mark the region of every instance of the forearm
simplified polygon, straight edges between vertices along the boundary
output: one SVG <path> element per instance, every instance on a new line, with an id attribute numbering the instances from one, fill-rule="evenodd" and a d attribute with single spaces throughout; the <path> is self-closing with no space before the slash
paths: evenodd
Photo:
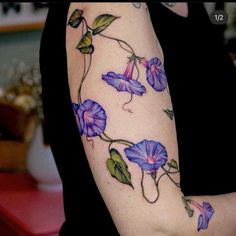
<path id="1" fill-rule="evenodd" d="M 159 206 L 153 211 L 158 211 L 155 218 L 149 217 L 146 223 L 146 228 L 139 228 L 140 232 L 135 235 L 160 236 L 223 236 L 236 236 L 236 193 L 230 193 L 221 195 L 209 196 L 185 196 L 186 199 L 191 199 L 193 202 L 188 204 L 191 210 L 193 210 L 193 215 L 190 217 L 186 210 L 184 206 L 185 205 L 181 200 L 183 196 L 182 191 L 177 191 L 173 193 L 162 193 L 164 196 L 160 199 Z M 210 203 L 214 210 L 214 213 L 212 217 L 209 221 L 206 229 L 201 229 L 204 225 L 204 221 L 199 221 L 200 214 L 204 215 L 199 208 L 204 201 Z M 133 228 L 129 233 L 125 232 L 124 235 L 133 235 L 136 229 L 137 228 Z M 148 235 L 147 233 L 147 229 L 151 229 Z M 151 209 L 149 212 L 150 216 L 152 215 Z M 141 225 L 144 226 L 145 222 Z"/>
<path id="2" fill-rule="evenodd" d="M 201 203 L 202 201 L 210 202 L 214 209 L 214 216 L 211 221 L 208 230 L 204 233 L 206 234 L 198 234 L 201 235 L 207 235 L 222 236 L 220 235 L 228 236 L 232 236 L 236 235 L 236 193 L 230 193 L 226 194 L 213 196 L 191 196 L 190 198 L 197 202 Z M 197 213 L 197 209 L 195 212 Z M 198 235 L 197 232 L 196 235 Z"/>
<path id="3" fill-rule="evenodd" d="M 192 204 L 189 204 L 190 208 L 194 211 L 192 217 L 190 217 L 185 209 L 182 199 L 183 195 L 182 192 L 177 190 L 177 191 L 166 193 L 162 192 L 162 195 L 158 202 L 158 206 L 154 206 L 152 205 L 145 210 L 143 208 L 137 209 L 129 217 L 123 217 L 122 221 L 117 225 L 121 235 L 128 236 L 136 235 L 139 236 L 145 235 L 146 236 L 223 236 L 236 236 L 236 193 L 232 193 L 214 196 L 188 196 L 187 198 L 202 206 L 202 202 L 209 202 L 214 210 L 214 214 L 211 219 L 206 230 L 200 229 L 198 232 L 199 217 L 202 213 L 197 207 Z M 140 222 L 136 219 L 137 215 L 142 216 Z M 143 205 L 145 203 L 139 202 Z"/>

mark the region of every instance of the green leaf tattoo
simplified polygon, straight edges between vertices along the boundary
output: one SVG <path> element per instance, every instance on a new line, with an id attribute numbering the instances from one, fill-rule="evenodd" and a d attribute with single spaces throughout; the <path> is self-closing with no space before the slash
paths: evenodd
<path id="1" fill-rule="evenodd" d="M 108 170 L 109 170 L 112 177 L 116 178 L 119 182 L 130 185 L 133 188 L 131 181 L 131 175 L 125 162 L 119 152 L 115 149 L 111 149 L 110 152 L 110 154 L 111 158 L 107 159 L 106 165 L 107 165 Z"/>
<path id="2" fill-rule="evenodd" d="M 107 28 L 112 22 L 118 18 L 119 18 L 119 17 L 108 14 L 104 14 L 97 16 L 93 22 L 92 26 L 93 30 L 93 35 L 95 35 L 101 32 Z"/>
<path id="3" fill-rule="evenodd" d="M 174 113 L 173 110 L 167 109 L 163 109 L 163 110 L 172 121 L 174 117 Z"/>
<path id="4" fill-rule="evenodd" d="M 92 44 L 92 36 L 90 31 L 87 31 L 82 37 L 79 43 L 76 48 L 80 50 L 81 53 L 86 54 L 92 54 L 94 50 L 94 48 Z"/>
<path id="5" fill-rule="evenodd" d="M 166 164 L 171 168 L 178 170 L 179 168 L 178 169 L 178 164 L 174 159 L 170 159 L 172 160 Z"/>
<path id="6" fill-rule="evenodd" d="M 182 196 L 182 198 L 186 212 L 187 212 L 189 217 L 192 217 L 194 213 L 194 210 L 190 207 L 188 203 L 188 199 L 186 197 Z"/>
<path id="7" fill-rule="evenodd" d="M 75 10 L 74 11 L 70 17 L 68 24 L 72 27 L 75 28 L 77 28 L 83 20 L 82 13 L 83 15 L 83 10 L 77 9 Z"/>

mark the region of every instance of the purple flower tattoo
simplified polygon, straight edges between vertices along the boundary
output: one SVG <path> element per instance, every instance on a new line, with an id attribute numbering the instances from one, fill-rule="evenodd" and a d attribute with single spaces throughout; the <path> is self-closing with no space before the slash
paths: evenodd
<path id="1" fill-rule="evenodd" d="M 213 208 L 209 202 L 203 202 L 202 205 L 201 205 L 193 200 L 188 198 L 183 197 L 184 202 L 185 206 L 185 208 L 187 211 L 190 217 L 192 217 L 194 210 L 189 207 L 189 204 L 193 205 L 195 207 L 199 210 L 200 214 L 198 218 L 198 223 L 197 230 L 199 231 L 205 229 L 207 229 L 210 221 L 214 213 L 214 209 Z"/>
<path id="2" fill-rule="evenodd" d="M 107 117 L 104 109 L 97 103 L 89 99 L 88 99 L 83 102 L 84 103 L 78 104 L 73 103 L 72 105 L 76 118 L 77 125 L 79 130 L 80 134 L 81 135 L 85 134 L 88 137 L 94 137 L 99 135 L 104 132 L 106 125 L 106 119 Z"/>
<path id="3" fill-rule="evenodd" d="M 212 207 L 209 202 L 203 202 L 203 204 L 201 207 L 198 203 L 199 207 L 197 208 L 199 209 L 201 213 L 198 218 L 198 226 L 197 230 L 200 231 L 202 229 L 207 229 L 208 227 L 209 222 L 212 217 L 214 213 L 214 209 Z"/>
<path id="4" fill-rule="evenodd" d="M 82 137 L 83 134 L 83 131 L 80 124 L 78 112 L 80 105 L 76 103 L 72 103 L 72 106 L 76 120 L 77 128 L 78 126 L 79 133 Z"/>
<path id="5" fill-rule="evenodd" d="M 134 66 L 135 66 L 135 59 L 130 59 L 132 60 L 129 60 L 127 67 L 124 73 L 125 74 L 118 74 L 114 72 L 108 72 L 107 74 L 103 75 L 102 74 L 102 79 L 115 88 L 119 92 L 127 92 L 131 94 L 135 94 L 140 96 L 144 93 L 146 92 L 146 88 L 139 82 L 136 80 L 132 79 Z"/>
<path id="6" fill-rule="evenodd" d="M 97 35 L 107 39 L 116 41 L 122 49 L 129 53 L 130 56 L 125 70 L 123 74 L 119 74 L 112 71 L 102 74 L 101 78 L 108 84 L 115 88 L 119 92 L 126 92 L 130 94 L 130 100 L 124 103 L 122 107 L 125 111 L 132 112 L 130 108 L 125 108 L 132 100 L 134 95 L 141 96 L 147 92 L 145 87 L 138 81 L 140 74 L 139 67 L 137 61 L 145 67 L 147 81 L 155 91 L 159 92 L 164 91 L 168 86 L 164 67 L 159 59 L 155 57 L 149 60 L 149 61 L 142 57 L 137 56 L 132 47 L 124 40 L 106 35 L 102 33 L 105 29 L 111 25 L 113 21 L 121 17 L 105 13 L 97 16 L 93 21 L 92 26 L 89 26 L 83 15 L 83 10 L 76 9 L 72 14 L 67 25 L 75 29 L 82 25 L 82 36 L 76 47 L 83 56 L 84 60 L 84 69 L 78 91 L 78 103 L 72 103 L 72 106 L 79 132 L 81 136 L 84 134 L 87 141 L 92 143 L 92 147 L 94 147 L 94 140 L 88 138 L 97 136 L 104 142 L 109 143 L 108 147 L 108 151 L 110 155 L 106 162 L 106 166 L 112 177 L 121 183 L 129 185 L 133 188 L 131 174 L 128 169 L 128 165 L 119 152 L 110 146 L 116 144 L 125 145 L 124 152 L 128 160 L 137 164 L 141 169 L 142 175 L 140 183 L 143 197 L 147 202 L 152 204 L 158 201 L 160 195 L 159 186 L 160 181 L 163 176 L 167 176 L 175 185 L 180 188 L 180 184 L 175 181 L 171 176 L 175 174 L 179 173 L 178 163 L 174 159 L 168 160 L 168 155 L 165 147 L 159 142 L 145 139 L 136 144 L 128 140 L 119 138 L 114 139 L 105 133 L 106 124 L 107 118 L 106 113 L 102 106 L 96 102 L 89 99 L 83 101 L 81 96 L 82 86 L 89 72 L 92 62 L 92 56 L 94 52 L 92 42 Z M 202 205 L 194 201 L 183 196 L 184 205 L 189 217 L 193 216 L 194 210 L 188 205 L 190 204 L 197 208 L 200 213 L 198 219 L 198 223 L 197 230 L 207 229 L 209 223 L 215 211 L 208 202 L 203 202 Z M 156 190 L 156 198 L 145 195 L 145 176 L 150 176 L 153 181 L 153 185 Z M 173 111 L 168 109 L 164 109 L 170 119 L 173 119 Z M 157 175 L 158 169 L 162 169 L 163 173 Z M 136 69 L 137 75 L 133 79 L 134 69 Z M 89 64 L 87 65 L 86 56 L 89 55 Z M 140 3 L 134 3 L 139 7 Z M 164 167 L 167 165 L 168 169 Z"/>
<path id="7" fill-rule="evenodd" d="M 133 162 L 138 164 L 143 171 L 148 171 L 151 173 L 156 172 L 160 167 L 165 165 L 167 161 L 168 157 L 167 156 L 167 152 L 164 146 L 160 143 L 155 141 L 149 140 L 144 140 L 130 147 L 124 149 L 125 154 L 129 161 Z"/>
<path id="8" fill-rule="evenodd" d="M 156 57 L 155 57 L 148 61 L 143 58 L 139 60 L 142 65 L 146 67 L 146 75 L 148 83 L 158 92 L 164 91 L 166 89 L 167 85 L 167 81 L 165 71 L 163 66 L 160 60 Z"/>

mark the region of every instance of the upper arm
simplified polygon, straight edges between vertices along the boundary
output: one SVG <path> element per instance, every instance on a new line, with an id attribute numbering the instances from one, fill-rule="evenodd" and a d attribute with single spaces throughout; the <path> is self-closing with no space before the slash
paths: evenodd
<path id="1" fill-rule="evenodd" d="M 108 208 L 119 231 L 123 235 L 153 235 L 153 232 L 165 233 L 173 232 L 177 233 L 186 227 L 190 227 L 189 234 L 195 232 L 196 221 L 189 221 L 182 203 L 182 195 L 179 185 L 178 153 L 175 126 L 173 117 L 171 100 L 164 68 L 163 55 L 144 3 L 141 8 L 136 8 L 130 3 L 72 3 L 68 15 L 68 22 L 76 8 L 83 11 L 77 11 L 77 15 L 67 27 L 66 42 L 70 91 L 74 110 L 88 160 L 96 182 Z M 177 223 L 182 227 L 178 229 L 173 229 Z"/>

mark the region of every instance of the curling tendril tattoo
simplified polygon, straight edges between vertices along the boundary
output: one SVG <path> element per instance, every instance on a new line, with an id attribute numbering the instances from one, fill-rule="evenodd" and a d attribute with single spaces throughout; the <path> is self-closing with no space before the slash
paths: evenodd
<path id="1" fill-rule="evenodd" d="M 134 189 L 132 182 L 131 174 L 126 163 L 127 160 L 138 165 L 141 171 L 141 177 L 140 186 L 143 197 L 147 203 L 152 204 L 157 202 L 160 196 L 159 183 L 165 175 L 177 188 L 180 188 L 180 183 L 176 182 L 173 176 L 179 172 L 179 167 L 175 159 L 169 159 L 166 147 L 160 141 L 143 139 L 137 143 L 124 139 L 110 137 L 106 132 L 106 125 L 108 120 L 105 109 L 98 103 L 90 99 L 82 100 L 82 93 L 83 84 L 86 79 L 92 64 L 92 56 L 94 52 L 93 40 L 97 37 L 101 37 L 105 40 L 111 40 L 117 43 L 118 46 L 127 53 L 127 65 L 123 73 L 111 71 L 106 72 L 101 75 L 101 79 L 107 84 L 117 91 L 130 94 L 130 99 L 122 105 L 122 109 L 131 113 L 134 111 L 126 107 L 132 101 L 135 96 L 142 96 L 149 90 L 140 81 L 140 70 L 144 69 L 146 73 L 146 79 L 151 88 L 159 93 L 164 92 L 167 88 L 167 81 L 164 67 L 159 58 L 155 57 L 148 60 L 141 56 L 137 55 L 134 49 L 129 43 L 122 39 L 107 35 L 103 31 L 121 17 L 108 14 L 102 14 L 97 16 L 90 27 L 83 15 L 83 10 L 75 9 L 68 21 L 68 26 L 75 29 L 81 26 L 82 31 L 82 35 L 80 40 L 76 47 L 83 56 L 83 72 L 80 84 L 78 90 L 78 103 L 71 103 L 80 135 L 84 135 L 87 141 L 92 143 L 94 147 L 93 138 L 97 137 L 108 144 L 108 150 L 109 156 L 106 161 L 106 166 L 112 177 L 122 184 L 129 186 Z M 205 202 L 201 205 L 188 198 L 182 197 L 184 206 L 190 218 L 194 211 L 190 205 L 198 209 L 200 213 L 198 220 L 198 225 L 197 230 L 206 229 L 212 216 L 214 211 L 210 203 Z M 156 196 L 152 199 L 146 195 L 145 191 L 144 180 L 145 176 L 153 179 L 153 186 L 156 190 Z M 124 146 L 124 152 L 126 159 L 113 147 L 118 144 Z M 174 115 L 173 110 L 169 109 L 161 109 L 172 121 Z M 136 72 L 134 77 L 134 69 Z"/>

